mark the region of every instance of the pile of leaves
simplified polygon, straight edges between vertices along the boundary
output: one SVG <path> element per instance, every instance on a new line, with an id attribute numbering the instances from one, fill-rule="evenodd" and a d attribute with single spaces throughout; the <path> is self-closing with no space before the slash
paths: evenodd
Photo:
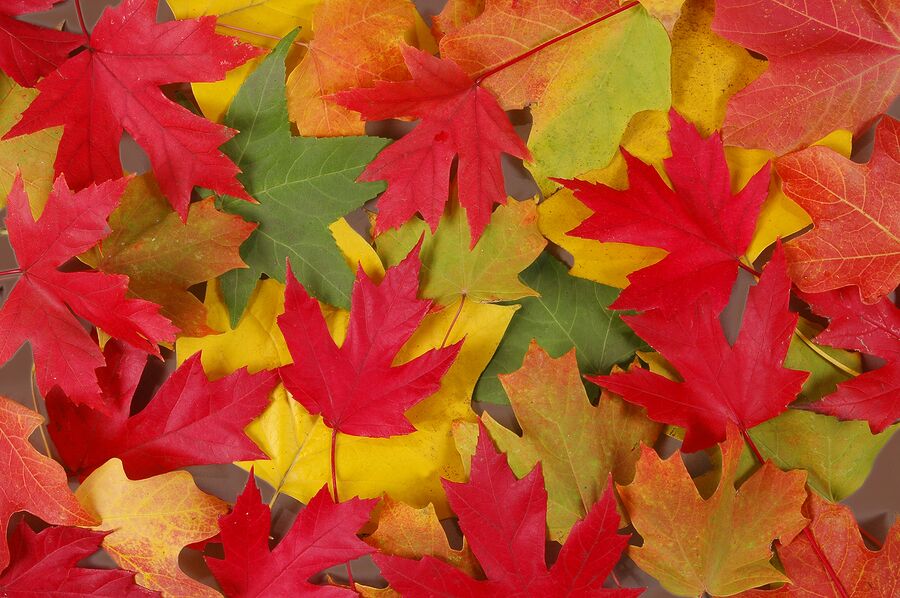
<path id="1" fill-rule="evenodd" d="M 612 573 L 630 560 L 675 595 L 889 597 L 900 593 L 900 525 L 867 540 L 843 500 L 858 489 L 900 421 L 900 315 L 891 297 L 900 280 L 900 124 L 885 113 L 900 89 L 900 5 L 889 0 L 450 0 L 428 25 L 409 0 L 167 0 L 175 20 L 157 21 L 157 0 L 120 0 L 86 26 L 77 0 L 78 20 L 56 29 L 33 25 L 26 15 L 51 9 L 60 0 L 4 0 L 0 5 L 0 189 L 14 263 L 1 273 L 0 363 L 28 344 L 33 355 L 33 397 L 0 398 L 0 595 L 95 596 L 494 596 L 637 596 L 643 591 Z M 202 464 L 247 479 L 243 493 L 219 498 L 197 488 L 190 468 Z M 141 175 L 125 173 L 118 152 L 126 134 L 144 151 L 152 168 Z M 272 507 L 289 517 L 281 495 L 306 504 L 286 532 L 274 531 Z M 874 129 L 874 149 L 866 161 L 850 161 L 851 142 Z M 533 179 L 533 196 L 508 197 L 511 177 Z M 152 380 L 161 358 L 177 362 L 154 394 Z M 381 572 L 361 579 L 348 564 L 362 557 Z M 183 552 L 203 555 L 186 574 Z M 101 549 L 110 560 L 83 560 Z"/>

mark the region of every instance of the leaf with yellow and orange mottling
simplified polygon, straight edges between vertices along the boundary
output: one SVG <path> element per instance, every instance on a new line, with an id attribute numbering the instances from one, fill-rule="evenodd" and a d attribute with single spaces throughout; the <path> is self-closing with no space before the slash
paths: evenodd
<path id="1" fill-rule="evenodd" d="M 670 34 L 680 15 L 685 0 L 639 0 L 642 6 L 653 16 L 659 20 Z M 620 0 L 623 5 L 630 0 Z"/>
<path id="2" fill-rule="evenodd" d="M 664 588 L 677 595 L 696 596 L 705 592 L 717 596 L 728 596 L 763 584 L 789 581 L 770 562 L 774 539 L 787 544 L 806 526 L 807 521 L 800 511 L 806 499 L 806 473 L 802 471 L 783 472 L 770 462 L 766 463 L 736 489 L 735 484 L 744 441 L 736 427 L 729 423 L 725 442 L 721 444 L 721 471 L 714 470 L 695 480 L 691 479 L 679 451 L 664 461 L 651 448 L 643 447 L 634 480 L 629 486 L 617 486 L 621 500 L 636 530 L 644 538 L 642 547 L 629 547 L 629 555 L 643 570 L 659 580 Z M 710 486 L 715 486 L 711 492 L 702 492 Z"/>
<path id="3" fill-rule="evenodd" d="M 385 496 L 379 508 L 377 530 L 364 540 L 382 553 L 412 559 L 430 556 L 441 560 L 455 567 L 472 577 L 478 577 L 482 572 L 464 537 L 462 547 L 458 550 L 451 547 L 445 532 L 440 523 L 433 505 L 429 504 L 422 508 L 418 509 Z"/>
<path id="4" fill-rule="evenodd" d="M 312 14 L 315 36 L 299 64 L 289 75 L 287 85 L 288 110 L 301 135 L 320 137 L 364 134 L 364 124 L 357 113 L 335 103 L 328 97 L 338 92 L 358 87 L 370 87 L 379 81 L 396 81 L 410 78 L 400 50 L 403 45 L 410 45 L 433 53 L 437 46 L 411 0 L 383 0 L 379 2 L 361 2 L 357 0 L 332 0 L 319 5 Z"/>
<path id="5" fill-rule="evenodd" d="M 582 520 L 604 493 L 610 473 L 618 484 L 631 482 L 642 444 L 653 445 L 663 429 L 662 425 L 650 420 L 643 409 L 605 391 L 601 395 L 597 406 L 591 405 L 581 379 L 574 349 L 555 360 L 533 340 L 518 371 L 497 376 L 506 392 L 522 432 L 521 436 L 506 428 L 485 413 L 481 417 L 497 447 L 506 454 L 509 464 L 516 476 L 523 477 L 540 461 L 548 495 L 547 521 L 550 539 L 564 543 L 573 525 Z M 477 424 L 458 423 L 453 427 L 457 445 L 467 464 L 479 433 Z"/>
<path id="6" fill-rule="evenodd" d="M 112 459 L 91 474 L 76 491 L 76 496 L 85 510 L 102 523 L 90 529 L 108 532 L 101 545 L 121 568 L 136 572 L 135 582 L 144 587 L 161 592 L 164 598 L 192 598 L 219 597 L 219 593 L 187 576 L 178 565 L 179 554 L 185 546 L 210 538 L 218 533 L 217 519 L 229 510 L 226 503 L 199 490 L 188 472 L 177 471 L 137 481 L 127 479 L 120 459 Z"/>

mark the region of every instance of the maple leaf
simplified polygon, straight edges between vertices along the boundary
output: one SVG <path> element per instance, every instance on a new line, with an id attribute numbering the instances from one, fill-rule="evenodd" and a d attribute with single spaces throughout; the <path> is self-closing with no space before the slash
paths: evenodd
<path id="1" fill-rule="evenodd" d="M 223 148 L 245 172 L 240 177 L 246 188 L 260 203 L 255 204 L 229 197 L 222 198 L 222 208 L 259 225 L 241 249 L 241 255 L 250 268 L 227 272 L 220 280 L 232 327 L 236 327 L 261 274 L 284 282 L 286 260 L 290 259 L 294 272 L 311 294 L 331 305 L 348 308 L 355 264 L 348 266 L 336 245 L 330 225 L 375 196 L 383 187 L 379 184 L 361 184 L 353 181 L 386 143 L 384 139 L 364 137 L 321 139 L 292 136 L 285 97 L 285 62 L 294 36 L 291 32 L 275 48 L 239 91 L 225 119 L 226 124 L 241 131 Z"/>
<path id="2" fill-rule="evenodd" d="M 406 45 L 400 50 L 413 80 L 394 82 L 380 82 L 371 88 L 361 88 L 339 93 L 334 98 L 339 104 L 360 113 L 364 120 L 379 120 L 401 117 L 416 117 L 420 121 L 415 129 L 382 151 L 359 178 L 366 181 L 386 180 L 389 188 L 379 197 L 375 234 L 400 226 L 418 211 L 435 232 L 448 199 L 451 166 L 457 157 L 459 201 L 465 210 L 471 233 L 471 246 L 475 245 L 488 223 L 494 203 L 504 204 L 506 200 L 500 156 L 504 153 L 523 159 L 531 156 L 492 94 L 479 86 L 451 60 L 441 59 Z"/>
<path id="3" fill-rule="evenodd" d="M 53 164 L 62 131 L 58 128 L 48 129 L 33 134 L 7 140 L 1 138 L 14 125 L 22 111 L 26 109 L 37 95 L 35 90 L 22 87 L 0 72 L 0 207 L 5 207 L 7 195 L 11 192 L 15 180 L 20 174 L 32 205 L 38 215 L 43 208 L 53 185 Z"/>
<path id="4" fill-rule="evenodd" d="M 3 137 L 8 138 L 58 125 L 65 126 L 55 164 L 56 174 L 63 173 L 75 189 L 123 176 L 118 147 L 124 131 L 128 132 L 147 153 L 161 187 L 174 209 L 186 220 L 192 187 L 199 186 L 251 200 L 235 177 L 239 169 L 218 149 L 233 133 L 168 100 L 158 86 L 189 80 L 220 80 L 227 70 L 259 54 L 260 50 L 214 33 L 214 18 L 156 24 L 157 0 L 123 0 L 117 7 L 105 9 L 89 37 L 89 48 L 69 59 L 36 86 L 41 93 L 24 112 L 20 121 Z"/>
<path id="5" fill-rule="evenodd" d="M 322 488 L 299 514 L 290 529 L 272 551 L 269 547 L 270 508 L 262 503 L 252 472 L 243 492 L 238 498 L 231 513 L 220 518 L 219 523 L 225 554 L 225 559 L 206 557 L 206 561 L 226 595 L 247 598 L 261 596 L 278 598 L 320 593 L 331 596 L 356 596 L 350 589 L 332 587 L 326 588 L 312 584 L 307 579 L 331 566 L 345 563 L 375 551 L 356 536 L 356 531 L 368 521 L 370 511 L 377 501 L 354 499 L 336 504 L 330 497 L 327 487 Z"/>
<path id="6" fill-rule="evenodd" d="M 339 348 L 329 332 L 317 301 L 310 297 L 288 268 L 284 315 L 278 316 L 278 323 L 295 362 L 279 369 L 282 379 L 294 398 L 312 414 L 321 414 L 326 424 L 337 432 L 358 436 L 387 437 L 416 431 L 403 412 L 440 389 L 440 381 L 458 355 L 462 343 L 431 350 L 403 364 L 392 365 L 398 353 L 413 334 L 430 307 L 432 302 L 416 299 L 420 266 L 418 245 L 400 264 L 387 270 L 383 281 L 377 285 L 360 268 L 354 285 L 349 325 L 345 341 Z"/>
<path id="7" fill-rule="evenodd" d="M 23 520 L 15 530 L 10 540 L 11 565 L 0 575 L 0 591 L 5 596 L 102 596 L 114 598 L 149 598 L 159 595 L 134 584 L 134 573 L 117 569 L 95 569 L 75 566 L 81 561 L 89 557 L 99 549 L 104 535 L 73 527 L 50 527 L 36 534 Z"/>
<path id="8" fill-rule="evenodd" d="M 70 470 L 83 478 L 112 457 L 120 458 L 126 473 L 133 479 L 142 479 L 191 465 L 216 464 L 258 458 L 264 455 L 243 432 L 244 428 L 268 407 L 268 398 L 278 381 L 277 371 L 266 371 L 251 375 L 244 369 L 210 383 L 204 372 L 198 355 L 191 357 L 166 379 L 150 403 L 137 414 L 130 417 L 133 396 L 145 362 L 145 355 L 111 340 L 105 348 L 107 366 L 98 370 L 110 408 L 109 414 L 72 404 L 62 393 L 54 391 L 45 398 L 50 422 L 48 428 L 63 461 Z"/>
<path id="9" fill-rule="evenodd" d="M 893 426 L 879 434 L 872 434 L 866 422 L 850 421 L 841 421 L 833 417 L 798 409 L 789 409 L 780 415 L 747 431 L 762 456 L 784 470 L 805 470 L 807 474 L 807 484 L 814 491 L 831 501 L 841 501 L 856 492 L 866 480 L 881 449 L 889 442 L 900 426 Z M 745 469 L 749 472 L 757 464 L 746 454 Z"/>
<path id="10" fill-rule="evenodd" d="M 730 423 L 725 441 L 721 446 L 722 473 L 712 472 L 709 479 L 692 480 L 678 451 L 663 461 L 652 448 L 644 446 L 632 484 L 616 487 L 633 525 L 643 539 L 643 546 L 629 548 L 629 556 L 645 571 L 654 577 L 670 592 L 685 596 L 698 596 L 704 592 L 717 596 L 726 596 L 763 584 L 788 580 L 770 564 L 772 540 L 779 539 L 787 543 L 808 524 L 800 512 L 806 496 L 804 471 L 783 472 L 768 461 L 737 489 L 735 483 L 743 442 L 740 432 Z M 715 488 L 707 492 L 699 491 L 695 481 L 703 488 Z"/>
<path id="11" fill-rule="evenodd" d="M 851 510 L 846 505 L 830 503 L 811 493 L 804 506 L 804 514 L 811 519 L 808 529 L 809 533 L 796 536 L 792 541 L 776 548 L 779 560 L 791 582 L 773 591 L 751 590 L 740 594 L 741 598 L 760 598 L 784 596 L 802 598 L 859 598 L 895 596 L 900 590 L 900 568 L 898 564 L 898 548 L 900 544 L 900 522 L 895 521 L 880 551 L 874 552 L 866 548 Z M 822 559 L 827 561 L 828 570 Z"/>
<path id="12" fill-rule="evenodd" d="M 484 10 L 477 17 L 448 33 L 440 41 L 441 56 L 455 61 L 461 69 L 495 95 L 504 110 L 529 108 L 533 119 L 528 141 L 534 162 L 526 164 L 546 196 L 557 186 L 547 180 L 547 176 L 572 177 L 607 164 L 616 152 L 618 143 L 632 115 L 644 110 L 664 110 L 670 107 L 670 46 L 668 36 L 659 22 L 633 3 L 620 7 L 618 0 L 493 0 L 484 3 Z M 640 46 L 642 52 L 622 52 L 622 48 Z"/>
<path id="13" fill-rule="evenodd" d="M 801 290 L 811 293 L 818 293 L 850 285 L 857 286 L 864 303 L 873 304 L 900 285 L 900 122 L 888 116 L 881 121 L 876 131 L 875 147 L 870 162 L 861 166 L 823 147 L 813 147 L 779 158 L 776 162 L 776 169 L 782 180 L 784 192 L 811 215 L 815 228 L 787 243 L 786 250 L 792 278 Z"/>
<path id="14" fill-rule="evenodd" d="M 57 269 L 74 256 L 87 250 L 108 233 L 106 219 L 117 204 L 128 179 L 110 181 L 72 194 L 61 176 L 56 181 L 46 207 L 38 221 L 34 220 L 22 182 L 18 179 L 8 199 L 7 227 L 10 241 L 22 273 L 0 311 L 0 363 L 6 362 L 25 341 L 30 342 L 34 356 L 37 386 L 45 397 L 57 384 L 74 402 L 99 408 L 103 406 L 94 370 L 104 364 L 102 353 L 72 313 L 84 318 L 105 332 L 147 352 L 159 355 L 156 342 L 173 340 L 177 329 L 158 313 L 158 306 L 147 301 L 126 298 L 127 277 L 96 272 L 62 272 Z"/>
<path id="15" fill-rule="evenodd" d="M 374 547 L 382 554 L 411 559 L 416 559 L 427 555 L 445 562 L 472 577 L 481 577 L 481 570 L 465 538 L 462 539 L 462 546 L 458 550 L 451 547 L 433 505 L 429 504 L 420 510 L 385 496 L 377 508 L 377 529 L 365 538 L 365 542 Z"/>
<path id="16" fill-rule="evenodd" d="M 444 36 L 451 33 L 461 27 L 475 18 L 484 11 L 485 5 L 485 0 L 448 0 L 439 13 L 432 17 L 432 30 L 436 38 L 440 39 Z"/>
<path id="17" fill-rule="evenodd" d="M 464 297 L 466 301 L 485 302 L 510 301 L 538 294 L 519 280 L 518 274 L 532 263 L 547 244 L 537 227 L 537 214 L 535 201 L 511 201 L 497 209 L 475 246 L 470 248 L 470 230 L 460 208 L 454 203 L 449 206 L 434 233 L 429 230 L 425 222 L 416 218 L 407 222 L 395 231 L 387 231 L 377 238 L 377 251 L 385 264 L 397 264 L 424 235 L 421 253 L 422 267 L 420 295 L 445 306 L 451 305 Z"/>
<path id="18" fill-rule="evenodd" d="M 393 588 L 405 596 L 461 595 L 470 596 L 514 595 L 519 596 L 553 596 L 571 593 L 621 597 L 637 597 L 644 589 L 604 589 L 602 584 L 617 562 L 628 541 L 628 536 L 616 533 L 620 522 L 611 485 L 582 521 L 575 524 L 555 563 L 548 570 L 545 559 L 546 496 L 540 464 L 521 480 L 517 480 L 503 456 L 492 445 L 486 430 L 482 428 L 473 460 L 470 481 L 466 483 L 443 482 L 450 502 L 459 519 L 459 524 L 487 577 L 487 581 L 477 581 L 449 564 L 428 555 L 418 561 L 376 553 L 374 560 Z"/>
<path id="19" fill-rule="evenodd" d="M 187 221 L 183 221 L 169 206 L 152 175 L 148 174 L 131 179 L 117 209 L 110 215 L 109 224 L 112 231 L 99 245 L 80 259 L 102 272 L 127 275 L 129 280 L 128 295 L 148 300 L 160 305 L 162 315 L 171 320 L 183 335 L 200 336 L 217 332 L 206 325 L 206 308 L 188 289 L 193 285 L 207 281 L 235 268 L 246 268 L 237 250 L 257 226 L 236 216 L 222 213 L 215 209 L 214 200 L 210 197 L 189 206 Z"/>
<path id="20" fill-rule="evenodd" d="M 766 198 L 769 180 L 769 169 L 766 165 L 757 172 L 740 192 L 732 194 L 729 173 L 720 136 L 715 134 L 705 139 L 675 111 L 671 111 L 669 140 L 673 155 L 662 162 L 674 188 L 669 187 L 653 168 L 623 152 L 629 173 L 629 188 L 625 191 L 577 180 L 558 181 L 574 191 L 577 198 L 595 213 L 569 234 L 602 241 L 612 241 L 659 247 L 669 252 L 662 260 L 627 276 L 630 283 L 611 308 L 645 310 L 661 307 L 671 310 L 696 302 L 704 294 L 709 294 L 713 310 L 717 312 L 726 306 L 743 255 L 752 237 L 760 207 Z"/>
<path id="21" fill-rule="evenodd" d="M 32 87 L 39 79 L 52 71 L 68 58 L 69 53 L 82 45 L 82 37 L 76 34 L 38 26 L 13 18 L 24 14 L 48 10 L 62 0 L 12 0 L 0 4 L 0 69 L 6 73 L 21 86 Z"/>
<path id="22" fill-rule="evenodd" d="M 742 432 L 781 413 L 799 392 L 808 373 L 784 368 L 783 364 L 797 319 L 788 309 L 790 288 L 783 251 L 779 244 L 757 285 L 750 290 L 741 330 L 733 346 L 729 345 L 710 300 L 699 300 L 690 307 L 674 313 L 657 310 L 623 318 L 632 329 L 671 362 L 685 381 L 677 382 L 647 370 L 632 368 L 629 372 L 587 378 L 592 381 L 646 408 L 651 420 L 685 427 L 684 452 L 694 452 L 724 440 L 728 421 L 735 424 Z"/>
<path id="23" fill-rule="evenodd" d="M 0 484 L 0 572 L 10 562 L 10 550 L 6 541 L 6 530 L 11 516 L 18 511 L 28 511 L 50 524 L 63 525 L 90 525 L 96 522 L 79 504 L 68 487 L 65 473 L 58 463 L 36 451 L 28 442 L 28 438 L 43 422 L 42 416 L 0 395 L 0 460 L 5 464 L 3 480 Z"/>
<path id="24" fill-rule="evenodd" d="M 103 548 L 118 565 L 136 572 L 135 582 L 146 588 L 160 591 L 165 596 L 189 596 L 193 598 L 218 598 L 219 593 L 187 576 L 178 565 L 179 555 L 185 546 L 214 536 L 217 532 L 216 519 L 227 511 L 227 504 L 215 497 L 201 492 L 196 486 L 189 472 L 183 471 L 172 472 L 135 482 L 127 478 L 118 459 L 111 459 L 92 473 L 75 492 L 79 502 L 100 523 L 91 529 L 107 532 L 102 541 Z"/>
<path id="25" fill-rule="evenodd" d="M 867 420 L 874 433 L 881 432 L 900 418 L 900 319 L 900 312 L 888 297 L 872 305 L 865 305 L 851 286 L 840 290 L 816 294 L 802 294 L 802 298 L 810 304 L 814 312 L 830 319 L 828 328 L 815 339 L 817 343 L 855 350 L 883 358 L 887 362 L 880 367 L 837 385 L 837 391 L 812 405 L 815 410 L 844 419 Z"/>
<path id="26" fill-rule="evenodd" d="M 642 342 L 609 306 L 617 295 L 618 290 L 570 276 L 564 264 L 545 252 L 521 276 L 521 281 L 539 294 L 535 297 L 527 297 L 512 306 L 520 306 L 491 361 L 479 379 L 474 398 L 478 401 L 505 404 L 508 398 L 497 376 L 513 372 L 520 369 L 531 341 L 535 340 L 553 357 L 559 357 L 574 347 L 580 371 L 607 372 L 615 365 L 630 361 Z M 591 386 L 591 394 L 596 394 L 596 388 Z"/>
<path id="27" fill-rule="evenodd" d="M 522 477 L 540 461 L 549 499 L 547 516 L 550 539 L 563 542 L 574 524 L 586 515 L 605 490 L 607 477 L 619 483 L 631 482 L 641 443 L 653 446 L 663 427 L 649 420 L 640 408 L 604 391 L 595 408 L 590 402 L 581 379 L 574 348 L 555 360 L 533 340 L 520 369 L 515 372 L 498 376 L 508 396 L 518 424 L 522 431 L 520 435 L 504 427 L 485 412 L 481 418 L 499 449 L 506 453 L 512 472 Z M 470 456 L 476 444 L 479 429 L 475 424 L 457 423 L 454 427 L 454 435 L 461 454 Z"/>
<path id="28" fill-rule="evenodd" d="M 718 34 L 767 57 L 770 65 L 764 75 L 731 99 L 723 131 L 727 143 L 744 147 L 770 149 L 780 155 L 809 144 L 839 127 L 859 133 L 879 114 L 885 111 L 900 90 L 900 80 L 895 76 L 900 60 L 900 41 L 897 36 L 900 13 L 893 2 L 838 2 L 834 0 L 811 3 L 794 0 L 766 1 L 727 0 L 717 2 L 713 30 Z"/>
<path id="29" fill-rule="evenodd" d="M 434 42 L 412 2 L 408 0 L 385 0 L 372 4 L 350 0 L 329 0 L 318 5 L 312 15 L 315 34 L 297 68 L 292 71 L 287 81 L 288 107 L 291 120 L 295 122 L 301 135 L 312 136 L 363 135 L 365 126 L 358 115 L 333 102 L 330 96 L 335 93 L 357 87 L 369 87 L 380 81 L 397 81 L 410 78 L 400 49 L 408 44 L 430 52 L 437 50 Z"/>

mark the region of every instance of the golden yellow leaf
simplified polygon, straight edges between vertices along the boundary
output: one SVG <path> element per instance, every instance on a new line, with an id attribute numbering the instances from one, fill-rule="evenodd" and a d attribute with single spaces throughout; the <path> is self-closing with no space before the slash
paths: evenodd
<path id="1" fill-rule="evenodd" d="M 671 33 L 680 14 L 685 0 L 639 0 L 641 4 L 649 13 L 660 21 L 668 32 Z M 628 0 L 620 0 L 620 4 L 625 4 Z"/>
<path id="2" fill-rule="evenodd" d="M 357 113 L 335 103 L 328 98 L 331 94 L 357 87 L 371 87 L 375 82 L 408 79 L 409 75 L 400 51 L 402 45 L 411 45 L 433 53 L 437 49 L 433 38 L 410 0 L 382 0 L 378 2 L 361 2 L 357 0 L 331 0 L 317 6 L 312 17 L 315 35 L 300 63 L 291 73 L 287 81 L 288 108 L 291 120 L 295 122 L 301 135 L 314 137 L 364 134 L 364 124 Z"/>
<path id="3" fill-rule="evenodd" d="M 277 42 L 294 28 L 300 27 L 298 41 L 310 40 L 312 36 L 312 15 L 315 8 L 323 0 L 166 0 L 177 19 L 185 19 L 211 15 L 217 16 L 217 33 L 232 36 L 261 47 L 273 48 Z M 204 115 L 211 120 L 221 122 L 233 98 L 247 77 L 260 64 L 262 56 L 231 70 L 223 81 L 192 84 L 194 95 Z M 289 69 L 297 64 L 303 47 L 297 44 L 287 61 Z"/>
<path id="4" fill-rule="evenodd" d="M 136 572 L 135 582 L 144 587 L 161 592 L 163 597 L 203 598 L 221 596 L 215 590 L 188 577 L 178 566 L 179 553 L 186 545 L 208 539 L 219 532 L 217 518 L 227 512 L 229 506 L 217 498 L 199 491 L 188 471 L 177 471 L 137 481 L 126 478 L 120 459 L 112 459 L 91 474 L 75 492 L 82 507 L 102 523 L 90 529 L 109 533 L 104 537 L 102 546 L 120 567 Z"/>

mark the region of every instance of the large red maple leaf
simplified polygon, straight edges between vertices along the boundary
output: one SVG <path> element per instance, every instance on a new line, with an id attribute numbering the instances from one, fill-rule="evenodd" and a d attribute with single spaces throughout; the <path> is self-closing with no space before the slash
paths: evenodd
<path id="1" fill-rule="evenodd" d="M 28 441 L 29 436 L 42 424 L 42 416 L 0 395 L 0 461 L 3 465 L 3 474 L 0 478 L 0 572 L 9 564 L 10 554 L 6 531 L 11 516 L 18 511 L 28 511 L 50 524 L 88 526 L 98 523 L 81 506 L 69 488 L 64 470 L 57 462 L 37 452 Z"/>
<path id="2" fill-rule="evenodd" d="M 326 424 L 337 432 L 358 436 L 386 437 L 411 433 L 416 430 L 405 417 L 404 412 L 439 389 L 441 379 L 455 359 L 463 342 L 431 350 L 403 364 L 393 365 L 399 351 L 415 331 L 431 305 L 431 301 L 417 299 L 418 277 L 421 266 L 418 245 L 400 264 L 387 270 L 383 281 L 377 286 L 360 267 L 352 292 L 349 328 L 344 343 L 339 347 L 331 337 L 317 301 L 310 297 L 288 268 L 284 313 L 277 319 L 294 362 L 279 369 L 287 391 L 312 414 L 321 413 Z"/>
<path id="3" fill-rule="evenodd" d="M 378 499 L 363 500 L 356 498 L 340 503 L 333 502 L 326 487 L 322 488 L 299 514 L 291 528 L 272 551 L 269 547 L 270 508 L 263 503 L 252 473 L 245 489 L 238 498 L 231 513 L 219 519 L 225 559 L 206 557 L 206 561 L 226 596 L 245 598 L 290 598 L 311 594 L 327 596 L 357 596 L 356 592 L 344 588 L 317 586 L 308 581 L 310 577 L 332 566 L 341 564 L 376 551 L 356 536 L 357 531 L 368 521 L 370 512 Z"/>
<path id="4" fill-rule="evenodd" d="M 215 33 L 215 17 L 156 23 L 157 0 L 124 0 L 119 6 L 105 9 L 91 34 L 89 48 L 66 61 L 37 85 L 40 93 L 4 138 L 8 138 L 60 125 L 65 126 L 55 164 L 56 173 L 64 173 L 74 189 L 81 189 L 90 184 L 123 176 L 118 147 L 126 130 L 148 154 L 162 192 L 185 221 L 193 186 L 202 186 L 235 197 L 250 199 L 236 177 L 239 168 L 218 149 L 235 132 L 194 114 L 166 98 L 159 86 L 179 82 L 220 80 L 231 69 L 258 55 L 261 50 Z"/>
<path id="5" fill-rule="evenodd" d="M 765 73 L 729 101 L 723 132 L 729 145 L 769 149 L 779 155 L 810 144 L 834 130 L 843 128 L 858 133 L 879 114 L 885 111 L 900 91 L 900 77 L 896 76 L 900 63 L 900 4 L 891 0 L 717 0 L 712 28 L 719 35 L 766 56 L 770 64 Z"/>
<path id="6" fill-rule="evenodd" d="M 873 153 L 867 164 L 858 164 L 823 146 L 811 147 L 777 159 L 776 166 L 785 194 L 799 204 L 812 218 L 815 228 L 786 243 L 786 251 L 791 275 L 798 287 L 805 292 L 818 293 L 851 285 L 859 286 L 859 293 L 865 303 L 875 303 L 900 285 L 900 122 L 887 115 L 877 126 Z"/>
<path id="7" fill-rule="evenodd" d="M 135 585 L 135 573 L 118 569 L 95 569 L 75 566 L 98 551 L 105 534 L 74 527 L 51 527 L 36 534 L 23 520 L 13 533 L 10 542 L 11 564 L 0 576 L 0 595 L 11 597 L 45 596 L 70 598 L 100 596 L 114 598 L 151 598 L 160 594 Z"/>
<path id="8" fill-rule="evenodd" d="M 524 479 L 517 480 L 503 455 L 493 445 L 486 430 L 482 425 L 471 467 L 470 481 L 466 483 L 443 482 L 451 506 L 459 519 L 459 525 L 488 579 L 476 580 L 448 564 L 430 556 L 417 560 L 379 554 L 374 559 L 393 589 L 405 596 L 544 596 L 548 597 L 582 595 L 629 598 L 638 596 L 644 589 L 604 589 L 603 585 L 628 543 L 629 536 L 616 533 L 620 522 L 610 481 L 605 492 L 583 520 L 574 525 L 553 566 L 548 570 L 545 557 L 547 496 L 539 463 Z"/>
<path id="9" fill-rule="evenodd" d="M 725 440 L 727 421 L 736 424 L 743 432 L 781 413 L 799 392 L 808 373 L 786 369 L 783 365 L 798 316 L 788 310 L 790 287 L 783 250 L 779 243 L 758 284 L 750 290 L 741 330 L 733 346 L 729 345 L 719 322 L 718 313 L 709 299 L 702 299 L 675 313 L 657 310 L 623 318 L 634 331 L 667 359 L 681 375 L 683 382 L 674 381 L 645 369 L 631 368 L 628 372 L 587 378 L 633 403 L 643 406 L 654 421 L 685 427 L 683 451 L 694 452 Z"/>
<path id="10" fill-rule="evenodd" d="M 169 376 L 146 407 L 131 418 L 132 400 L 146 360 L 146 355 L 117 341 L 109 341 L 104 349 L 107 365 L 97 371 L 109 409 L 108 413 L 73 404 L 57 389 L 46 397 L 50 433 L 62 459 L 70 471 L 84 478 L 110 458 L 120 458 L 129 479 L 142 479 L 191 465 L 220 464 L 266 457 L 244 433 L 244 428 L 267 407 L 269 394 L 278 382 L 277 371 L 263 371 L 253 375 L 242 369 L 211 383 L 203 371 L 198 354 L 194 355 Z"/>
<path id="11" fill-rule="evenodd" d="M 361 88 L 339 93 L 334 97 L 338 103 L 361 114 L 365 120 L 380 120 L 399 117 L 410 117 L 421 119 L 416 128 L 381 152 L 359 177 L 366 181 L 387 180 L 388 187 L 378 200 L 379 211 L 375 229 L 376 234 L 400 226 L 418 211 L 431 226 L 432 231 L 436 230 L 448 198 L 450 173 L 454 158 L 458 156 L 458 173 L 459 201 L 466 211 L 473 247 L 488 223 L 494 203 L 505 203 L 506 197 L 500 158 L 502 152 L 525 160 L 530 154 L 493 95 L 479 86 L 451 60 L 438 58 L 418 49 L 404 46 L 401 51 L 413 80 L 394 82 L 381 82 L 372 88 Z"/>
<path id="12" fill-rule="evenodd" d="M 113 180 L 72 194 L 62 176 L 54 184 L 41 217 L 35 222 L 21 179 L 17 178 L 8 199 L 7 231 L 22 274 L 0 311 L 0 364 L 5 363 L 26 340 L 31 344 L 36 368 L 36 382 L 44 397 L 57 385 L 76 403 L 103 409 L 102 397 L 94 370 L 105 363 L 102 353 L 74 315 L 80 316 L 113 337 L 121 339 L 146 352 L 159 355 L 158 341 L 173 341 L 177 329 L 159 313 L 159 305 L 143 300 L 126 298 L 128 277 L 97 272 L 61 272 L 58 267 L 87 250 L 108 234 L 107 218 L 118 203 L 128 179 Z"/>
<path id="13" fill-rule="evenodd" d="M 623 192 L 604 185 L 575 180 L 561 180 L 594 214 L 569 233 L 584 238 L 658 247 L 670 252 L 661 261 L 628 275 L 629 284 L 611 306 L 616 309 L 646 310 L 656 308 L 674 309 L 697 302 L 702 295 L 707 295 L 714 311 L 719 312 L 727 304 L 740 262 L 752 237 L 760 208 L 767 195 L 769 182 L 769 166 L 762 167 L 738 194 L 732 195 L 730 177 L 721 139 L 718 132 L 705 140 L 694 127 L 673 110 L 670 114 L 671 129 L 668 135 L 673 155 L 664 161 L 665 170 L 672 183 L 671 189 L 653 168 L 621 150 L 628 166 L 629 188 Z"/>
<path id="14" fill-rule="evenodd" d="M 22 86 L 31 87 L 43 76 L 52 71 L 68 58 L 69 53 L 80 46 L 83 40 L 80 35 L 37 26 L 13 18 L 19 15 L 47 10 L 62 0 L 4 0 L 0 5 L 0 69 Z"/>
<path id="15" fill-rule="evenodd" d="M 791 582 L 775 590 L 752 590 L 739 594 L 740 598 L 766 598 L 770 597 L 807 598 L 877 598 L 900 596 L 900 521 L 895 521 L 880 551 L 871 551 L 865 546 L 852 511 L 845 505 L 827 502 L 811 491 L 804 507 L 804 514 L 812 520 L 806 534 L 798 534 L 787 546 L 776 546 L 779 560 Z"/>
<path id="16" fill-rule="evenodd" d="M 883 358 L 886 363 L 872 371 L 867 372 L 839 384 L 836 391 L 811 406 L 816 411 L 844 419 L 867 420 L 873 433 L 879 433 L 900 419 L 900 312 L 889 299 L 885 298 L 873 305 L 865 305 L 854 288 L 848 287 L 840 290 L 815 294 L 801 294 L 802 298 L 810 304 L 814 312 L 829 319 L 828 328 L 815 339 L 817 343 L 858 351 Z"/>

